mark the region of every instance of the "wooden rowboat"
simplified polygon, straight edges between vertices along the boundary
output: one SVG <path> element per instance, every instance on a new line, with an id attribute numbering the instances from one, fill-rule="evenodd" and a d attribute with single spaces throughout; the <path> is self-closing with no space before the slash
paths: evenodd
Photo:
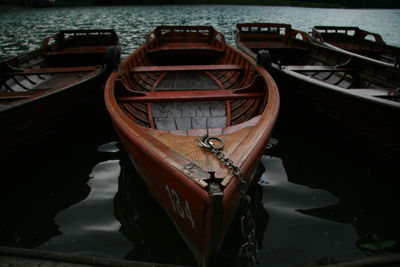
<path id="1" fill-rule="evenodd" d="M 51 133 L 69 117 L 79 111 L 78 107 L 86 104 L 90 99 L 94 99 L 97 93 L 102 90 L 102 84 L 119 60 L 120 49 L 117 34 L 112 30 L 65 30 L 44 39 L 42 46 L 38 49 L 0 62 L 0 160 L 4 166 L 14 163 L 34 145 L 45 138 Z"/>
<path id="2" fill-rule="evenodd" d="M 400 48 L 398 47 L 387 44 L 379 34 L 363 30 L 357 27 L 335 26 L 315 26 L 312 30 L 312 35 L 315 39 L 317 41 L 331 47 L 337 47 L 341 49 L 365 56 L 388 63 L 397 67 L 399 67 L 400 61 Z"/>
<path id="3" fill-rule="evenodd" d="M 147 35 L 147 42 L 122 62 L 118 71 L 113 72 L 106 83 L 105 94 L 106 105 L 121 142 L 152 193 L 169 216 L 193 253 L 199 264 L 204 266 L 213 262 L 230 225 L 238 209 L 240 200 L 251 182 L 253 174 L 266 146 L 278 114 L 279 104 L 278 90 L 271 76 L 261 67 L 255 66 L 252 61 L 243 54 L 224 42 L 224 36 L 210 26 L 160 26 Z M 220 157 L 227 166 L 222 165 L 216 154 Z M 214 154 L 209 150 L 214 146 Z"/>
<path id="4" fill-rule="evenodd" d="M 251 23 L 237 25 L 235 37 L 237 46 L 251 56 L 265 62 L 264 65 L 271 70 L 271 74 L 278 83 L 281 93 L 291 104 L 295 105 L 300 109 L 320 118 L 328 127 L 341 134 L 372 153 L 389 162 L 396 164 L 400 161 L 400 140 L 398 136 L 400 129 L 400 69 L 389 65 L 341 50 L 331 48 L 311 42 L 308 35 L 304 32 L 292 29 L 288 24 Z"/>

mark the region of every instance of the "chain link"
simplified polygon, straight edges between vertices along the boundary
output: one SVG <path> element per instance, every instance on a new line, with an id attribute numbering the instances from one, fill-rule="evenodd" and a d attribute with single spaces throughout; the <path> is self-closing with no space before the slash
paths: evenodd
<path id="1" fill-rule="evenodd" d="M 250 266 L 255 264 L 259 262 L 258 255 L 258 244 L 255 233 L 256 233 L 256 226 L 255 222 L 251 213 L 251 204 L 252 200 L 250 196 L 246 194 L 246 182 L 243 178 L 242 170 L 238 167 L 234 165 L 233 161 L 225 156 L 225 154 L 221 151 L 224 147 L 224 143 L 222 139 L 215 137 L 211 137 L 205 136 L 199 140 L 200 144 L 198 145 L 201 147 L 206 148 L 216 155 L 217 159 L 221 161 L 223 165 L 231 169 L 234 175 L 238 180 L 240 184 L 241 204 L 244 212 L 241 218 L 241 228 L 242 236 L 245 241 L 239 250 L 238 256 L 241 258 L 246 258 Z"/>

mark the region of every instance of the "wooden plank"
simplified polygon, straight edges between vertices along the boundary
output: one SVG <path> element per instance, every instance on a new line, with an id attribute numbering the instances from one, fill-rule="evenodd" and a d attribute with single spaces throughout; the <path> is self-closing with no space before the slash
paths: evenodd
<path id="1" fill-rule="evenodd" d="M 241 129 L 248 127 L 255 126 L 258 122 L 259 121 L 261 116 L 259 115 L 255 117 L 254 117 L 251 119 L 242 123 L 235 125 L 226 127 L 222 129 L 222 133 L 225 134 L 233 133 L 238 131 Z"/>
<path id="2" fill-rule="evenodd" d="M 192 128 L 191 123 L 191 118 L 189 117 L 183 117 L 179 118 L 175 118 L 176 126 L 178 130 L 185 130 L 190 129 Z"/>
<path id="3" fill-rule="evenodd" d="M 213 102 L 209 102 L 210 110 L 212 116 L 226 116 L 226 104 L 225 102 L 211 101 Z"/>
<path id="4" fill-rule="evenodd" d="M 196 115 L 197 116 L 202 117 L 206 117 L 210 116 L 210 109 L 209 102 L 205 101 L 201 101 L 194 103 L 194 104 Z"/>
<path id="5" fill-rule="evenodd" d="M 80 67 L 66 67 L 48 68 L 28 69 L 22 69 L 18 71 L 4 73 L 1 75 L 6 76 L 29 75 L 48 74 L 66 73 L 83 72 L 87 72 L 94 71 L 98 69 L 98 67 L 94 66 L 82 66 Z"/>
<path id="6" fill-rule="evenodd" d="M 140 72 L 163 72 L 186 71 L 224 71 L 239 70 L 243 70 L 243 66 L 242 66 L 238 64 L 215 64 L 211 65 L 184 65 L 162 66 L 138 66 L 131 68 L 131 72 L 139 73 Z"/>
<path id="7" fill-rule="evenodd" d="M 222 128 L 226 126 L 226 118 L 225 116 L 222 116 L 218 117 L 211 117 L 207 118 L 207 127 L 208 129 L 213 128 Z"/>
<path id="8" fill-rule="evenodd" d="M 15 99 L 20 99 L 38 96 L 39 95 L 48 92 L 48 90 L 33 90 L 31 91 L 13 92 L 1 92 L 0 95 L 0 100 Z"/>
<path id="9" fill-rule="evenodd" d="M 193 108 L 193 103 L 187 102 L 185 103 L 183 103 L 179 106 L 181 106 L 182 117 L 194 117 L 196 114 L 195 108 Z"/>
<path id="10" fill-rule="evenodd" d="M 78 47 L 66 48 L 62 50 L 58 51 L 47 52 L 45 55 L 46 56 L 58 55 L 75 54 L 81 54 L 100 53 L 105 53 L 110 46 L 104 45 L 106 46 L 86 46 Z"/>
<path id="11" fill-rule="evenodd" d="M 136 96 L 127 96 L 119 97 L 117 101 L 124 102 L 139 102 L 143 103 L 154 102 L 187 101 L 224 100 L 231 100 L 249 98 L 258 98 L 263 96 L 264 94 L 260 92 L 251 92 L 237 93 L 233 90 L 192 90 L 190 91 L 164 91 L 146 92 L 142 95 Z"/>
<path id="12" fill-rule="evenodd" d="M 206 129 L 207 127 L 207 118 L 205 117 L 193 117 L 192 119 L 191 117 L 192 123 L 192 128 L 195 129 Z"/>
<path id="13" fill-rule="evenodd" d="M 356 69 L 350 68 L 342 68 L 340 67 L 338 68 L 334 66 L 330 66 L 306 65 L 286 65 L 281 67 L 283 68 L 283 69 L 292 71 L 307 72 L 347 72 L 356 71 Z"/>
<path id="14" fill-rule="evenodd" d="M 152 104 L 152 111 L 153 117 L 168 117 L 168 112 L 167 105 L 162 103 L 156 103 Z"/>
<path id="15" fill-rule="evenodd" d="M 154 118 L 155 124 L 157 129 L 166 130 L 177 130 L 174 118 L 171 118 L 161 117 L 159 118 Z"/>
<path id="16" fill-rule="evenodd" d="M 348 88 L 349 91 L 359 94 L 366 94 L 372 96 L 400 96 L 400 91 L 399 93 L 398 89 L 392 88 Z"/>
<path id="17" fill-rule="evenodd" d="M 207 43 L 191 42 L 185 41 L 187 42 L 181 43 L 174 43 L 162 44 L 154 48 L 150 49 L 147 53 L 153 53 L 162 51 L 191 50 L 207 50 L 221 52 L 224 50 L 220 48 L 218 48 Z"/>

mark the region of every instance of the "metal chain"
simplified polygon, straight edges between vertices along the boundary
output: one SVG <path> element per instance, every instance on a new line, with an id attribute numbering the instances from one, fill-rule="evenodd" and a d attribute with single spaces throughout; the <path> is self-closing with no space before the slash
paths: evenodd
<path id="1" fill-rule="evenodd" d="M 250 266 L 255 264 L 259 262 L 258 253 L 258 243 L 256 239 L 256 225 L 251 212 L 251 204 L 252 200 L 250 196 L 246 194 L 246 182 L 243 178 L 242 170 L 238 167 L 234 165 L 233 161 L 226 157 L 222 151 L 224 144 L 223 140 L 219 138 L 215 137 L 208 137 L 207 135 L 198 141 L 200 142 L 199 146 L 210 150 L 210 152 L 214 153 L 219 160 L 227 167 L 232 170 L 232 171 L 235 176 L 239 180 L 240 186 L 240 190 L 242 206 L 244 213 L 241 218 L 241 228 L 242 236 L 245 241 L 239 250 L 238 256 L 241 258 L 246 258 Z"/>

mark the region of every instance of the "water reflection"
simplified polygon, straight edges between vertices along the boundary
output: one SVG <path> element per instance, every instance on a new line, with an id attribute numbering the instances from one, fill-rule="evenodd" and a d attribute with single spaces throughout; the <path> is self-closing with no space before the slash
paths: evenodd
<path id="1" fill-rule="evenodd" d="M 112 179 L 112 170 L 118 165 L 112 153 L 105 152 L 115 152 L 115 143 L 99 147 L 104 152 L 97 152 L 96 148 L 110 138 L 116 139 L 107 118 L 98 114 L 98 110 L 91 105 L 91 109 L 82 111 L 79 117 L 68 121 L 62 126 L 56 134 L 37 146 L 34 150 L 23 155 L 17 165 L 2 173 L 2 185 L 0 189 L 0 212 L 1 216 L 0 227 L 0 246 L 7 246 L 29 248 L 37 248 L 55 251 L 79 253 L 93 255 L 108 255 L 103 249 L 112 251 L 113 245 L 108 247 L 92 245 L 95 241 L 106 237 L 100 233 L 105 228 L 109 228 L 109 232 L 118 233 L 118 222 L 112 217 L 112 201 L 117 187 L 116 182 L 118 174 Z M 100 217 L 105 221 L 96 221 Z M 110 239 L 110 243 L 114 243 L 115 239 Z M 113 253 L 113 257 L 122 252 Z M 107 213 L 107 207 L 111 212 Z M 113 171 L 119 172 L 118 168 Z"/>
<path id="2" fill-rule="evenodd" d="M 103 114 L 99 116 L 81 113 L 80 122 L 72 121 L 57 135 L 20 163 L 19 167 L 7 176 L 12 181 L 1 187 L 0 211 L 2 218 L 0 225 L 0 245 L 45 249 L 52 251 L 178 264 L 194 264 L 194 259 L 166 214 L 152 197 L 141 179 L 134 170 L 123 151 L 119 151 L 117 140 L 110 123 Z M 258 183 L 252 187 L 257 227 L 257 237 L 260 247 L 261 266 L 296 266 L 325 256 L 354 257 L 362 255 L 357 245 L 371 242 L 371 234 L 376 234 L 382 240 L 400 241 L 400 215 L 397 207 L 400 197 L 397 193 L 396 172 L 373 160 L 343 140 L 315 125 L 307 123 L 302 116 L 290 110 L 282 110 L 274 134 L 272 146 L 262 158 Z M 238 249 L 242 243 L 239 224 L 237 219 L 233 224 L 221 249 L 220 265 L 234 265 Z"/>
<path id="3" fill-rule="evenodd" d="M 328 256 L 345 257 L 356 257 L 363 254 L 359 249 L 359 244 L 372 243 L 372 235 L 376 234 L 382 240 L 393 240 L 397 241 L 397 247 L 393 247 L 390 251 L 399 251 L 400 230 L 397 226 L 400 222 L 400 213 L 397 206 L 399 202 L 397 173 L 396 169 L 363 152 L 363 150 L 342 137 L 330 131 L 320 122 L 312 119 L 304 113 L 291 109 L 284 105 L 277 125 L 274 130 L 274 135 L 279 139 L 279 143 L 267 152 L 272 156 L 272 169 L 277 168 L 282 170 L 281 175 L 273 171 L 269 177 L 273 183 L 277 183 L 281 189 L 275 187 L 265 188 L 265 196 L 271 195 L 270 199 L 265 201 L 266 208 L 272 217 L 269 227 L 274 224 L 274 218 L 281 218 L 280 228 L 285 236 L 290 236 L 290 242 L 294 248 L 301 248 L 303 256 L 316 259 L 317 254 Z M 290 207 L 288 215 L 280 212 L 282 206 Z M 277 197 L 281 200 L 276 203 L 270 203 Z M 270 231 L 273 236 L 277 231 Z M 289 250 L 279 249 L 275 252 Z M 304 186 L 293 186 L 298 183 Z M 278 254 L 272 253 L 271 258 Z M 301 243 L 306 241 L 308 245 Z M 266 239 L 269 234 L 267 230 Z M 288 197 L 283 201 L 284 196 Z"/>
<path id="4" fill-rule="evenodd" d="M 30 248 L 36 247 L 54 237 L 62 234 L 54 220 L 55 216 L 61 211 L 85 199 L 90 192 L 90 188 L 87 184 L 88 179 L 87 172 L 95 157 L 89 159 L 90 151 L 90 145 L 82 147 L 80 143 L 74 140 L 75 132 L 71 129 L 59 129 L 67 135 L 47 139 L 49 143 L 43 143 L 38 146 L 35 151 L 26 154 L 17 165 L 2 172 L 2 185 L 0 189 L 0 211 L 1 215 L 0 228 L 0 245 Z M 80 148 L 79 152 L 82 157 L 89 157 L 84 162 L 76 155 L 78 146 Z M 70 126 L 77 126 L 73 122 Z"/>
<path id="5" fill-rule="evenodd" d="M 113 200 L 118 188 L 119 160 L 115 159 L 111 159 L 97 164 L 93 169 L 89 176 L 88 186 L 91 188 L 89 195 L 82 201 L 57 214 L 55 218 L 55 223 L 60 226 L 59 231 L 63 234 L 50 240 L 36 249 L 61 251 L 69 253 L 107 257 L 112 257 L 123 258 L 126 253 L 127 249 L 131 246 L 130 242 L 120 235 L 119 230 L 121 226 L 118 221 L 114 218 L 113 213 L 114 207 Z M 114 142 L 101 146 L 98 150 L 109 152 L 118 150 Z"/>
<path id="6" fill-rule="evenodd" d="M 337 223 L 333 220 L 328 220 L 321 218 L 319 213 L 315 212 L 311 217 L 307 211 L 317 209 L 324 210 L 338 203 L 339 199 L 325 190 L 315 189 L 302 185 L 289 182 L 288 178 L 281 159 L 275 157 L 265 156 L 261 159 L 266 169 L 261 179 L 264 193 L 264 206 L 270 216 L 270 220 L 264 238 L 264 245 L 261 256 L 262 262 L 269 266 L 298 266 L 307 262 L 326 256 L 332 256 L 341 258 L 348 257 L 362 256 L 363 255 L 356 245 L 358 237 L 357 233 L 353 225 L 344 223 Z"/>

